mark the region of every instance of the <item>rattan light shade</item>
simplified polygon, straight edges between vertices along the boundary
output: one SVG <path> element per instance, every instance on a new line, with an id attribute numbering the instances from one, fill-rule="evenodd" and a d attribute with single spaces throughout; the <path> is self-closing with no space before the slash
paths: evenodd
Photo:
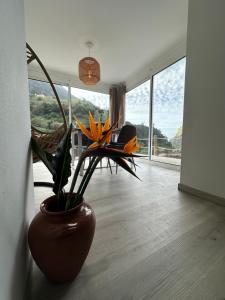
<path id="1" fill-rule="evenodd" d="M 93 85 L 97 84 L 98 81 L 99 83 L 100 77 L 100 66 L 96 59 L 95 59 L 92 57 L 86 57 L 82 59 L 81 59 L 79 63 L 79 77 L 82 82 L 87 85 Z"/>

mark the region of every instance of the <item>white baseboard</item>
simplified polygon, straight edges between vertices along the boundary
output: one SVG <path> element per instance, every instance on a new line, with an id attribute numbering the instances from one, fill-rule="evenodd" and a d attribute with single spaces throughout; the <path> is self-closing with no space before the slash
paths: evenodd
<path id="1" fill-rule="evenodd" d="M 181 183 L 179 183 L 178 186 L 178 190 L 198 197 L 214 203 L 223 206 L 225 206 L 225 198 L 214 195 L 197 189 L 191 187 Z"/>

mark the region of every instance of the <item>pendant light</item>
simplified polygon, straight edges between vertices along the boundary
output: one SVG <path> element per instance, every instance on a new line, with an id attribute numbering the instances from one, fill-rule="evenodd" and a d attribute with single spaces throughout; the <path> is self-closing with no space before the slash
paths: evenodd
<path id="1" fill-rule="evenodd" d="M 89 56 L 87 57 L 85 57 L 79 61 L 79 77 L 82 82 L 87 85 L 93 85 L 97 84 L 100 80 L 100 66 L 97 60 L 94 58 L 90 56 L 90 49 L 95 45 L 91 42 L 89 41 L 85 43 L 89 50 Z"/>

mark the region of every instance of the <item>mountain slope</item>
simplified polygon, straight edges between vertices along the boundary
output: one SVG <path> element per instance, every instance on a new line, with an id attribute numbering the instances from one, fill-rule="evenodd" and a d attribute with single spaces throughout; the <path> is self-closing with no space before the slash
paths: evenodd
<path id="1" fill-rule="evenodd" d="M 29 79 L 29 88 L 30 94 L 31 96 L 38 95 L 50 96 L 54 96 L 53 90 L 52 89 L 49 83 L 41 81 Z M 60 100 L 67 99 L 68 99 L 68 96 L 67 89 L 62 86 L 58 85 L 55 85 L 56 89 L 57 92 L 60 99 Z"/>

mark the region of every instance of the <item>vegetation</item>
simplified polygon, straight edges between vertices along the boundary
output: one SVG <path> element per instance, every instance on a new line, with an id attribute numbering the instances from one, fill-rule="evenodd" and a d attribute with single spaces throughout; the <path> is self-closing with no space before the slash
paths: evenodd
<path id="1" fill-rule="evenodd" d="M 61 125 L 63 121 L 57 102 L 55 98 L 51 96 L 37 95 L 31 95 L 30 97 L 31 119 L 32 125 L 38 129 L 45 131 L 53 131 Z M 71 100 L 72 104 L 73 119 L 78 118 L 83 123 L 87 126 L 88 124 L 88 114 L 90 110 L 93 114 L 95 116 L 100 114 L 103 123 L 108 115 L 108 110 L 102 110 L 90 102 L 86 100 L 81 100 L 76 98 Z M 68 121 L 69 109 L 68 100 L 61 100 L 62 105 L 67 119 Z"/>
<path id="2" fill-rule="evenodd" d="M 166 136 L 162 134 L 161 130 L 158 129 L 154 127 L 153 130 L 153 137 L 156 136 L 157 136 L 157 145 L 160 147 L 164 148 L 171 149 L 173 148 L 171 143 Z"/>
<path id="3" fill-rule="evenodd" d="M 77 99 L 72 99 L 72 114 L 74 121 L 76 117 L 78 119 L 86 126 L 88 126 L 88 117 L 87 117 L 90 111 L 93 115 L 94 115 L 94 117 L 100 116 L 100 118 L 101 122 L 105 122 L 109 112 L 108 110 L 102 110 L 100 107 L 96 106 L 89 101 L 88 101 L 84 99 L 81 100 L 76 98 Z"/>
<path id="4" fill-rule="evenodd" d="M 146 154 L 148 154 L 148 147 L 149 131 L 149 127 L 143 124 L 133 124 L 136 127 L 137 131 L 137 135 L 138 139 L 143 145 L 143 146 L 139 151 L 139 153 Z M 153 136 L 157 136 L 158 147 L 167 148 L 167 149 L 171 149 L 173 148 L 172 144 L 165 135 L 162 134 L 161 130 L 157 129 L 158 128 L 153 127 Z M 131 124 L 130 122 L 127 122 L 127 124 Z"/>
<path id="5" fill-rule="evenodd" d="M 31 96 L 40 95 L 44 96 L 48 96 L 53 97 L 54 95 L 54 93 L 49 83 L 44 81 L 35 80 L 29 79 L 29 91 Z M 55 85 L 56 90 L 58 95 L 60 99 L 65 99 L 68 97 L 68 93 L 66 89 L 60 85 Z"/>

